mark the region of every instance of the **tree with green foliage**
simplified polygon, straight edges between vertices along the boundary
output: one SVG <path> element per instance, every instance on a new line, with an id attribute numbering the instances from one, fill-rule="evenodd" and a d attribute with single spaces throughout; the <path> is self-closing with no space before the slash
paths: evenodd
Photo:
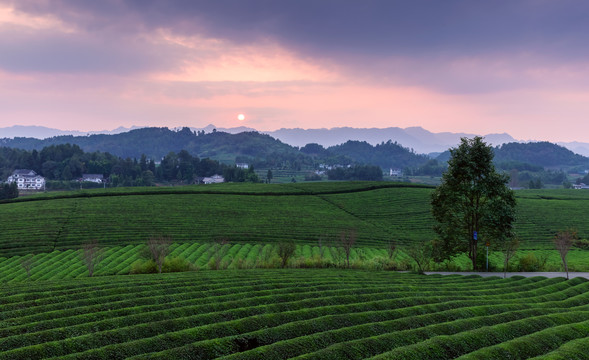
<path id="1" fill-rule="evenodd" d="M 10 199 L 17 198 L 19 195 L 18 187 L 15 181 L 11 183 L 7 183 L 0 186 L 0 200 Z"/>
<path id="2" fill-rule="evenodd" d="M 272 173 L 271 169 L 268 169 L 266 177 L 267 181 L 267 183 L 270 183 L 273 177 L 273 173 Z"/>
<path id="3" fill-rule="evenodd" d="M 450 149 L 451 157 L 448 163 L 448 169 L 443 175 L 441 185 L 434 190 L 431 201 L 433 216 L 436 222 L 434 229 L 440 239 L 436 243 L 436 254 L 442 254 L 441 259 L 447 259 L 462 252 L 467 252 L 473 266 L 473 270 L 477 270 L 477 246 L 479 241 L 501 244 L 514 236 L 515 208 L 516 204 L 514 192 L 507 187 L 509 179 L 508 175 L 498 173 L 493 164 L 493 148 L 486 144 L 480 136 L 473 139 L 462 138 L 460 145 L 456 148 Z"/>

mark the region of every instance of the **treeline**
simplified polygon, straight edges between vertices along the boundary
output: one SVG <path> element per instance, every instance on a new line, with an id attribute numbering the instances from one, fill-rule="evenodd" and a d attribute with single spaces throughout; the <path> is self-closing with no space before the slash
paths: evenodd
<path id="1" fill-rule="evenodd" d="M 16 183 L 12 183 L 10 184 L 4 184 L 0 185 L 0 200 L 3 200 L 17 198 L 19 194 L 17 185 Z"/>
<path id="2" fill-rule="evenodd" d="M 327 171 L 327 175 L 329 180 L 354 180 L 377 181 L 383 181 L 383 174 L 382 170 L 379 166 L 369 165 L 356 165 L 349 167 L 340 167 L 332 169 Z"/>
<path id="3" fill-rule="evenodd" d="M 69 182 L 80 180 L 83 174 L 101 174 L 108 180 L 109 186 L 151 186 L 158 182 L 190 184 L 196 182 L 199 177 L 208 177 L 216 174 L 225 175 L 233 182 L 252 181 L 259 181 L 252 169 L 245 171 L 208 158 L 201 159 L 183 150 L 177 153 L 171 152 L 163 157 L 160 164 L 156 164 L 155 159 L 148 159 L 146 155 L 141 155 L 140 159 L 121 158 L 108 153 L 96 152 L 84 152 L 78 145 L 65 144 L 48 146 L 40 151 L 34 150 L 30 151 L 0 147 L 0 168 L 2 179 L 6 179 L 15 169 L 31 169 L 47 179 L 47 189 L 70 188 Z"/>

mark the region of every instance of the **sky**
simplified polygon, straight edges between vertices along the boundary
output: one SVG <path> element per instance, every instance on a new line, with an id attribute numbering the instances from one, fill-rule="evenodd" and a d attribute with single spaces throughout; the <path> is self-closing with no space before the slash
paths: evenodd
<path id="1" fill-rule="evenodd" d="M 219 127 L 248 126 L 265 132 L 283 128 L 315 128 L 350 127 L 373 128 L 420 126 L 434 132 L 507 133 L 520 140 L 577 141 L 589 142 L 589 2 L 583 0 L 405 1 L 387 0 L 113 0 L 0 0 L 0 128 L 15 125 L 36 125 L 69 130 L 92 131 L 132 126 L 203 127 L 211 123 Z"/>

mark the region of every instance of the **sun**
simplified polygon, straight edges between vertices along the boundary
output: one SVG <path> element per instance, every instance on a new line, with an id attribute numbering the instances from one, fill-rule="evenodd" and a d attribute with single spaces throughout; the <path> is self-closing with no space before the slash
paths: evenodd
<path id="1" fill-rule="evenodd" d="M 239 114 L 237 117 L 237 119 L 241 121 L 245 120 L 245 115 L 243 114 Z"/>

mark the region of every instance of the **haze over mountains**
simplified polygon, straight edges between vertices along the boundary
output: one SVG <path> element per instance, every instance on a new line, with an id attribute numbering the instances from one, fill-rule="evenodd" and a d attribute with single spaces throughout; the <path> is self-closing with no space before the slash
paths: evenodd
<path id="1" fill-rule="evenodd" d="M 301 147 L 309 143 L 317 143 L 326 147 L 342 144 L 349 140 L 365 141 L 373 145 L 390 140 L 394 141 L 421 154 L 440 153 L 458 144 L 461 137 L 473 137 L 481 134 L 457 133 L 446 132 L 434 133 L 420 127 L 401 128 L 397 127 L 381 128 L 362 128 L 338 127 L 329 129 L 323 128 L 318 129 L 284 128 L 274 131 L 258 131 L 261 133 L 267 134 L 289 145 Z M 62 130 L 38 126 L 15 126 L 0 128 L 0 138 L 27 137 L 41 139 L 64 135 L 82 136 L 97 134 L 118 134 L 142 127 L 133 126 L 129 128 L 121 127 L 111 130 L 85 132 L 74 130 Z M 512 142 L 523 142 L 506 133 L 484 135 L 485 141 L 494 146 Z M 204 131 L 208 133 L 214 130 L 235 134 L 246 131 L 257 131 L 256 129 L 243 126 L 231 128 L 217 128 L 212 124 L 202 128 L 190 127 L 194 131 Z M 576 142 L 557 142 L 561 145 L 578 154 L 589 156 L 589 143 Z"/>

